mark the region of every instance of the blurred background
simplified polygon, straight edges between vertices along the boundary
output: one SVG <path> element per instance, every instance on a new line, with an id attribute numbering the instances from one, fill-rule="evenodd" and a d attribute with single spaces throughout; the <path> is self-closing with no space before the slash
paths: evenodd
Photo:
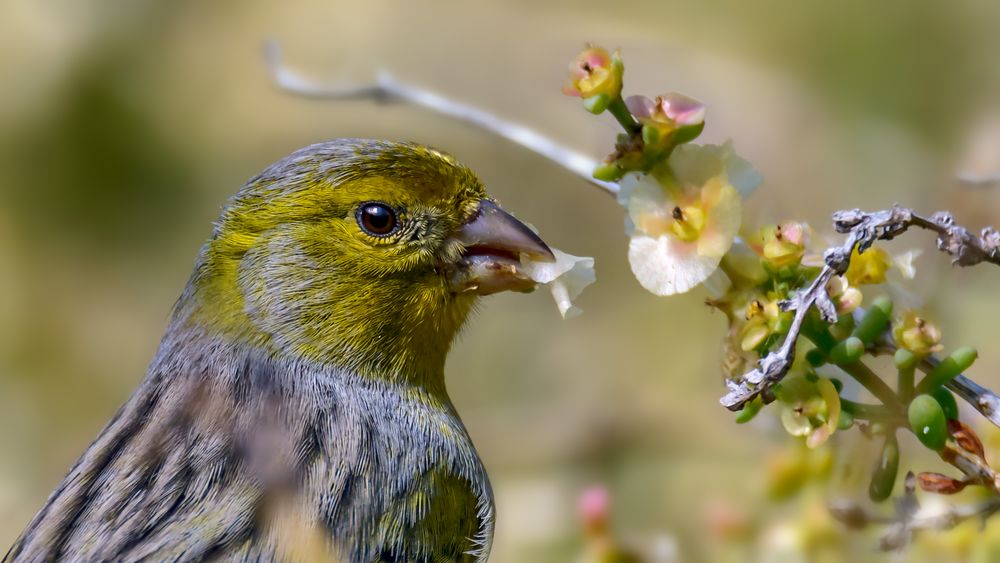
<path id="1" fill-rule="evenodd" d="M 991 0 L 794 2 L 729 0 L 622 2 L 298 1 L 7 0 L 0 16 L 0 349 L 0 553 L 7 547 L 141 378 L 200 247 L 226 198 L 263 167 L 300 146 L 335 137 L 356 136 L 418 141 L 451 152 L 475 170 L 505 207 L 538 227 L 550 243 L 573 254 L 595 256 L 599 281 L 582 295 L 583 316 L 563 322 L 546 294 L 491 296 L 450 357 L 448 387 L 491 473 L 499 514 L 493 561 L 572 561 L 583 548 L 576 499 L 589 485 L 602 484 L 611 493 L 615 525 L 625 539 L 686 561 L 795 561 L 880 560 L 872 533 L 848 533 L 822 509 L 828 492 L 821 484 L 781 500 L 781 480 L 808 479 L 822 460 L 801 464 L 798 477 L 780 473 L 803 456 L 770 413 L 753 426 L 737 426 L 717 401 L 722 392 L 718 355 L 726 319 L 705 307 L 703 289 L 678 298 L 657 298 L 643 291 L 628 270 L 622 212 L 612 199 L 544 159 L 477 129 L 406 105 L 306 100 L 280 92 L 271 84 L 260 54 L 264 39 L 278 39 L 290 66 L 323 80 L 366 81 L 379 69 L 527 125 L 595 158 L 609 152 L 617 129 L 610 117 L 593 118 L 560 92 L 567 64 L 588 40 L 624 52 L 626 92 L 651 95 L 677 89 L 709 104 L 705 142 L 734 139 L 736 149 L 762 172 L 766 181 L 749 203 L 749 224 L 795 218 L 829 233 L 829 214 L 839 208 L 882 208 L 897 201 L 926 212 L 947 208 L 971 228 L 1000 223 L 1000 188 L 961 186 L 954 178 L 958 168 L 1000 172 L 1000 130 L 988 130 L 1000 113 L 1000 3 Z M 974 344 L 983 352 L 971 375 L 992 388 L 1000 388 L 1000 355 L 991 347 L 1000 313 L 1000 272 L 985 267 L 959 272 L 934 253 L 931 236 L 914 234 L 901 244 L 925 248 L 912 289 L 944 330 L 946 346 Z M 911 560 L 980 560 L 1000 525 L 993 521 L 980 536 L 974 524 L 919 539 Z"/>

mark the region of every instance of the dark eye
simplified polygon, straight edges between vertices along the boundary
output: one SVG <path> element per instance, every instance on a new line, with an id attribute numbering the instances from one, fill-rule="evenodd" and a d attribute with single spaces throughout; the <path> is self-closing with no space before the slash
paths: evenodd
<path id="1" fill-rule="evenodd" d="M 386 204 L 378 202 L 372 202 L 363 204 L 359 207 L 356 215 L 359 226 L 367 233 L 374 236 L 385 236 L 391 234 L 397 229 L 398 223 L 396 214 L 394 210 Z"/>

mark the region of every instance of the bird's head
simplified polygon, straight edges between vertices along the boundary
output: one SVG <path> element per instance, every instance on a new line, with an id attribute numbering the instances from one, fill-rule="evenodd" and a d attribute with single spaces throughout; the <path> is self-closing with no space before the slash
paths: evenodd
<path id="1" fill-rule="evenodd" d="M 226 205 L 178 309 L 178 316 L 243 343 L 294 357 L 336 365 L 373 377 L 439 378 L 450 343 L 471 309 L 477 296 L 505 290 L 529 290 L 535 285 L 519 270 L 519 258 L 552 259 L 551 250 L 530 230 L 490 200 L 472 172 L 445 154 L 417 145 L 345 138 L 304 148 L 278 162 L 248 182 Z"/>

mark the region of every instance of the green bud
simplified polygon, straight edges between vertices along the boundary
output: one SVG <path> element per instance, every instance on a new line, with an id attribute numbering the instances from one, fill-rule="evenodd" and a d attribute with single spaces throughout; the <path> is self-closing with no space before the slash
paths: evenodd
<path id="1" fill-rule="evenodd" d="M 898 471 L 899 459 L 899 448 L 894 432 L 887 433 L 887 435 L 876 466 L 873 471 L 869 487 L 869 496 L 872 501 L 881 502 L 889 498 L 893 489 Z"/>
<path id="2" fill-rule="evenodd" d="M 598 94 L 583 99 L 583 105 L 589 112 L 596 115 L 604 112 L 610 104 L 611 98 L 606 94 Z"/>
<path id="3" fill-rule="evenodd" d="M 738 412 L 736 418 L 736 424 L 744 424 L 753 420 L 763 407 L 763 401 L 758 397 L 744 405 L 743 409 Z"/>
<path id="4" fill-rule="evenodd" d="M 952 393 L 946 387 L 939 387 L 930 394 L 940 405 L 947 420 L 957 420 L 959 417 L 959 411 L 957 403 Z"/>
<path id="5" fill-rule="evenodd" d="M 857 362 L 865 352 L 865 343 L 858 337 L 852 336 L 837 344 L 831 351 L 829 357 L 831 362 L 840 365 L 848 365 Z"/>
<path id="6" fill-rule="evenodd" d="M 819 367 L 824 365 L 828 362 L 825 354 L 817 348 L 813 348 L 808 351 L 805 356 L 806 361 L 813 367 Z"/>
<path id="7" fill-rule="evenodd" d="M 945 414 L 940 404 L 930 395 L 922 394 L 913 399 L 908 408 L 908 419 L 912 430 L 919 440 L 928 448 L 935 451 L 939 451 L 945 446 L 948 434 Z"/>
<path id="8" fill-rule="evenodd" d="M 977 350 L 970 347 L 964 347 L 956 350 L 932 369 L 918 385 L 918 392 L 929 392 L 947 383 L 967 369 L 974 363 L 978 356 Z"/>
<path id="9" fill-rule="evenodd" d="M 605 163 L 596 167 L 592 173 L 592 176 L 596 179 L 609 182 L 614 182 L 622 178 L 626 171 L 615 163 Z"/>
<path id="10" fill-rule="evenodd" d="M 853 335 L 861 340 L 866 346 L 871 344 L 883 334 L 888 326 L 892 309 L 892 301 L 883 296 L 875 299 L 871 306 L 865 313 L 862 319 L 853 331 Z"/>
<path id="11" fill-rule="evenodd" d="M 900 347 L 895 353 L 894 360 L 896 367 L 901 370 L 913 369 L 919 360 L 917 356 L 910 351 Z"/>
<path id="12" fill-rule="evenodd" d="M 842 392 L 843 390 L 843 383 L 840 379 L 836 378 L 829 378 L 834 387 L 838 394 Z"/>
<path id="13" fill-rule="evenodd" d="M 853 426 L 854 416 L 850 413 L 845 410 L 842 410 L 838 420 L 837 429 L 842 431 L 847 430 Z"/>

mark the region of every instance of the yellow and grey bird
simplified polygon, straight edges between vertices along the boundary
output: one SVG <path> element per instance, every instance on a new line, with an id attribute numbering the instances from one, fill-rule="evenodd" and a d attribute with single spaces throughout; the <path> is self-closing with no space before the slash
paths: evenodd
<path id="1" fill-rule="evenodd" d="M 497 206 L 471 171 L 445 154 L 419 145 L 343 138 L 303 148 L 267 168 L 230 199 L 201 253 L 143 382 L 77 462 L 12 547 L 3 561 L 280 561 L 409 562 L 482 561 L 489 555 L 495 510 L 487 473 L 445 390 L 443 367 L 452 341 L 481 294 L 533 288 L 518 259 L 552 260 L 551 250 L 530 229 Z"/>

